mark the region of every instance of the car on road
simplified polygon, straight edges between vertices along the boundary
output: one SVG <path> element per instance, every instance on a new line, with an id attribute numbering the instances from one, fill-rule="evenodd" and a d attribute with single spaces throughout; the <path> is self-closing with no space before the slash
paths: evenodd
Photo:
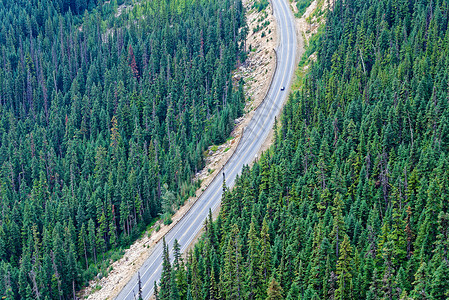
<path id="1" fill-rule="evenodd" d="M 280 90 L 283 91 L 285 90 L 285 86 L 282 86 Z"/>

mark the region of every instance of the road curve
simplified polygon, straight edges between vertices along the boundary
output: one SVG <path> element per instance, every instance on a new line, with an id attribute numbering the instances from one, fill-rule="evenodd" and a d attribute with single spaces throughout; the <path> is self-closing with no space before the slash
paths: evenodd
<path id="1" fill-rule="evenodd" d="M 253 161 L 273 126 L 275 118 L 279 113 L 287 97 L 295 67 L 297 49 L 296 32 L 293 15 L 286 0 L 272 0 L 273 9 L 279 35 L 279 44 L 277 50 L 277 69 L 274 75 L 271 87 L 264 102 L 259 106 L 249 124 L 245 129 L 239 145 L 234 154 L 222 170 L 226 176 L 226 184 L 233 187 L 236 176 L 241 173 L 242 167 Z M 184 217 L 166 234 L 165 239 L 171 251 L 174 240 L 177 239 L 181 246 L 181 250 L 183 253 L 203 226 L 204 222 L 208 215 L 209 209 L 216 210 L 220 204 L 222 192 L 222 176 L 218 175 L 216 177 Z M 162 242 L 160 241 L 155 247 L 153 252 L 140 269 L 142 292 L 143 299 L 149 299 L 153 292 L 154 282 L 160 279 L 162 268 Z M 137 272 L 115 299 L 137 300 L 138 288 Z M 285 90 L 280 89 L 285 86 Z"/>

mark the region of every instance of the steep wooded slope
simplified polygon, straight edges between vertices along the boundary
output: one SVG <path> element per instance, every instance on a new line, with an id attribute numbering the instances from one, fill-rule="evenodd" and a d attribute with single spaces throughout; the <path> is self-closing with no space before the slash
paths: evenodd
<path id="1" fill-rule="evenodd" d="M 448 240 L 449 236 L 449 184 L 448 175 L 449 127 L 448 86 L 449 52 L 448 1 L 381 0 L 377 1 L 337 0 L 328 15 L 326 27 L 317 44 L 317 62 L 312 65 L 300 90 L 293 93 L 285 108 L 275 135 L 274 145 L 251 169 L 246 168 L 233 190 L 225 192 L 218 221 L 206 223 L 206 234 L 184 262 L 176 257 L 170 270 L 167 258 L 158 295 L 160 299 L 238 299 L 442 299 L 449 296 Z"/>
<path id="2" fill-rule="evenodd" d="M 194 191 L 193 176 L 203 165 L 203 152 L 210 144 L 223 142 L 232 130 L 235 120 L 242 112 L 244 104 L 243 90 L 238 82 L 233 82 L 231 74 L 239 60 L 245 59 L 243 46 L 246 34 L 242 1 L 142 1 L 116 15 L 117 2 L 89 1 L 90 12 L 79 7 L 73 15 L 71 5 L 82 1 L 63 1 L 13 1 L 1 0 L 0 5 L 0 207 L 0 294 L 8 299 L 33 298 L 68 299 L 89 278 L 107 271 L 112 250 L 125 246 L 135 239 L 154 218 L 163 213 L 166 222 L 170 222 L 169 214 Z"/>

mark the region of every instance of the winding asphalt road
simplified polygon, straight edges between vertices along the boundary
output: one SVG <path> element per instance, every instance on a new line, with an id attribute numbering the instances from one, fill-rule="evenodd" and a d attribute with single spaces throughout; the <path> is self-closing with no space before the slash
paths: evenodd
<path id="1" fill-rule="evenodd" d="M 236 177 L 241 171 L 243 166 L 252 162 L 256 157 L 259 150 L 266 139 L 274 123 L 275 118 L 279 113 L 287 97 L 289 88 L 295 67 L 297 49 L 297 45 L 294 18 L 286 0 L 272 0 L 274 15 L 278 23 L 279 44 L 277 50 L 277 67 L 271 87 L 264 102 L 259 106 L 249 124 L 245 129 L 240 143 L 235 153 L 222 170 L 226 177 L 226 182 L 229 187 L 233 186 Z M 181 246 L 181 251 L 184 252 L 203 226 L 204 222 L 208 215 L 209 209 L 216 210 L 220 204 L 222 192 L 222 175 L 217 175 L 186 215 L 166 234 L 165 239 L 171 251 L 174 240 L 177 239 Z M 160 279 L 162 268 L 162 240 L 155 247 L 153 252 L 140 269 L 143 299 L 149 299 L 154 289 L 154 282 Z M 130 300 L 137 299 L 138 289 L 138 276 L 136 273 L 115 299 L 122 300 Z M 281 90 L 283 86 L 286 90 Z"/>

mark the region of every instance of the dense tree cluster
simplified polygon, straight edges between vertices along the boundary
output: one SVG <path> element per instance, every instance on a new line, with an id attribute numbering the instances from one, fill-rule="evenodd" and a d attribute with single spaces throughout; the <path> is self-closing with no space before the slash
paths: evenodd
<path id="1" fill-rule="evenodd" d="M 204 165 L 203 154 L 208 145 L 223 142 L 232 130 L 235 118 L 242 114 L 244 103 L 242 84 L 232 80 L 232 71 L 245 56 L 243 47 L 247 29 L 241 1 L 173 1 L 140 1 L 130 8 L 117 10 L 117 1 L 60 1 L 38 0 L 22 1 L 0 0 L 0 297 L 4 299 L 68 299 L 85 283 L 86 279 L 98 273 L 97 263 L 104 261 L 107 250 L 127 245 L 160 213 L 168 214 L 194 191 L 193 176 Z"/>
<path id="2" fill-rule="evenodd" d="M 448 257 L 449 235 L 449 34 L 448 25 L 449 3 L 444 0 L 337 0 L 328 15 L 326 27 L 319 41 L 317 62 L 312 65 L 301 90 L 294 92 L 285 108 L 271 148 L 251 169 L 245 168 L 234 189 L 224 194 L 218 221 L 206 223 L 206 233 L 183 263 L 175 263 L 184 267 L 165 268 L 158 297 L 162 300 L 171 299 L 446 299 L 449 295 L 449 266 Z"/>

